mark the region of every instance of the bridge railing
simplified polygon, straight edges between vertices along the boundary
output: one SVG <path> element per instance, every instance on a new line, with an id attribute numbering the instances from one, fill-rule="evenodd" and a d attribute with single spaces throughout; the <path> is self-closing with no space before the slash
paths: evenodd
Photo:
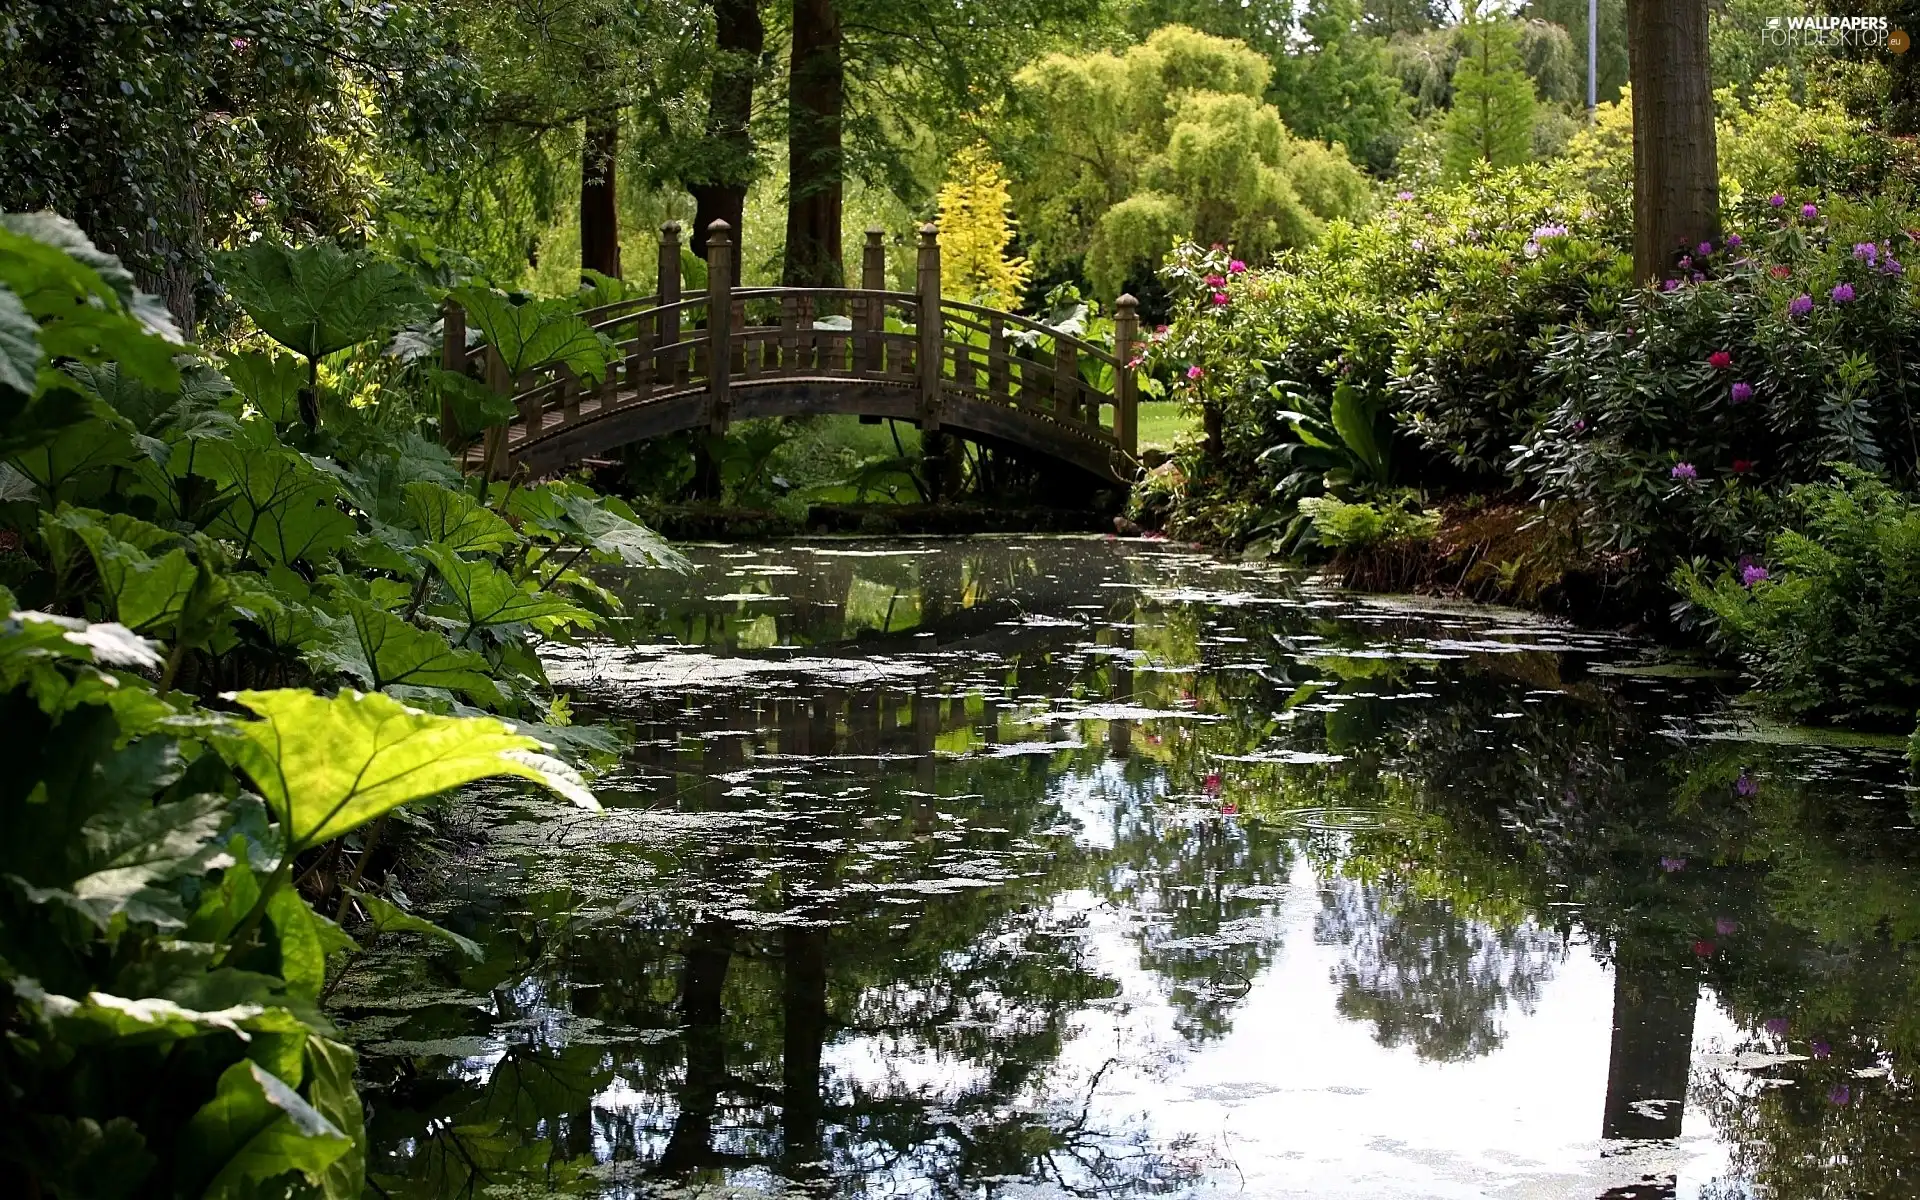
<path id="1" fill-rule="evenodd" d="M 584 310 L 580 315 L 615 348 L 602 377 L 579 379 L 565 364 L 546 364 L 512 380 L 491 346 L 466 347 L 464 313 L 449 305 L 443 366 L 483 378 L 492 390 L 513 396 L 517 416 L 511 423 L 486 430 L 477 466 L 504 476 L 515 453 L 544 436 L 617 409 L 701 397 L 711 430 L 726 430 L 736 392 L 773 381 L 842 382 L 901 392 L 923 431 L 939 429 L 943 405 L 955 399 L 1003 407 L 1118 450 L 1130 461 L 1136 450 L 1137 305 L 1129 295 L 1116 304 L 1114 348 L 1108 349 L 1029 317 L 941 297 L 938 233 L 931 224 L 921 228 L 913 293 L 887 289 L 883 234 L 870 229 L 863 252 L 860 288 L 733 288 L 731 232 L 723 221 L 708 229 L 708 287 L 702 295 L 682 296 L 678 224 L 662 226 L 657 292 Z"/>

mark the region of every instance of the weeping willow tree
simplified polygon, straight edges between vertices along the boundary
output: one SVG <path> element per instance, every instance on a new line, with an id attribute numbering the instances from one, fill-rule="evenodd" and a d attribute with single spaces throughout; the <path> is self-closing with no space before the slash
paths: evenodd
<path id="1" fill-rule="evenodd" d="M 1050 55 L 1024 70 L 1016 80 L 1030 120 L 1020 150 L 1027 166 L 1012 192 L 1041 265 L 1049 270 L 1081 263 L 1094 286 L 1110 293 L 1155 266 L 1170 246 L 1183 240 L 1230 245 L 1246 259 L 1313 242 L 1327 219 L 1357 215 L 1369 202 L 1367 181 L 1341 151 L 1293 136 L 1277 109 L 1263 99 L 1271 72 L 1269 59 L 1239 42 L 1170 25 L 1122 54 Z"/>

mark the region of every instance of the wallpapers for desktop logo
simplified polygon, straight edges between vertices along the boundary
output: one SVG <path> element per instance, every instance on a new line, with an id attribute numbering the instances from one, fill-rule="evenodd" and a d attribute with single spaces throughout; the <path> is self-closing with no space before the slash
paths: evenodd
<path id="1" fill-rule="evenodd" d="M 1769 18 L 1761 36 L 1768 45 L 1841 49 L 1882 49 L 1898 54 L 1910 48 L 1910 38 L 1905 31 L 1892 27 L 1890 19 L 1883 16 L 1790 16 Z"/>

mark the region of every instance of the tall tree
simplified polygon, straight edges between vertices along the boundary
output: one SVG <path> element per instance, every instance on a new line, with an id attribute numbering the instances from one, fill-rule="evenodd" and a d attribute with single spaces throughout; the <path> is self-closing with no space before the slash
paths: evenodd
<path id="1" fill-rule="evenodd" d="M 783 284 L 790 286 L 840 287 L 844 282 L 841 233 L 845 176 L 845 149 L 842 142 L 846 77 L 839 0 L 793 0 L 788 86 L 788 199 Z"/>
<path id="2" fill-rule="evenodd" d="M 1453 75 L 1453 104 L 1445 123 L 1445 169 L 1450 176 L 1463 177 L 1479 162 L 1503 167 L 1520 164 L 1530 158 L 1536 102 L 1534 84 L 1526 72 L 1519 51 L 1519 33 L 1514 21 L 1495 11 L 1489 0 L 1479 0 L 1470 6 L 1462 30 L 1467 47 Z"/>
<path id="3" fill-rule="evenodd" d="M 1307 43 L 1275 62 L 1275 76 L 1268 94 L 1292 132 L 1316 140 L 1341 143 L 1355 161 L 1382 175 L 1389 171 L 1408 128 L 1408 101 L 1389 65 L 1383 41 L 1363 32 L 1361 0 L 1309 0 L 1299 26 Z"/>
<path id="4" fill-rule="evenodd" d="M 1720 235 L 1719 183 L 1712 85 L 1709 75 L 1708 0 L 1629 0 L 1627 9 L 1634 139 L 1634 265 L 1637 279 L 1650 282 L 1667 273 L 1678 256 L 1701 242 L 1717 242 Z"/>
<path id="5" fill-rule="evenodd" d="M 756 0 L 713 0 L 716 57 L 709 78 L 708 107 L 703 139 L 688 148 L 682 177 L 696 204 L 691 243 L 694 254 L 706 258 L 707 231 L 713 220 L 724 220 L 736 233 L 732 264 L 733 284 L 739 285 L 745 255 L 737 237 L 743 225 L 747 190 L 758 172 L 751 129 L 755 88 L 760 76 L 760 60 L 765 48 L 765 29 Z"/>
<path id="6" fill-rule="evenodd" d="M 594 112 L 586 118 L 582 160 L 582 176 L 580 198 L 580 244 L 582 269 L 597 271 L 616 278 L 621 275 L 616 178 L 619 132 L 618 113 Z"/>

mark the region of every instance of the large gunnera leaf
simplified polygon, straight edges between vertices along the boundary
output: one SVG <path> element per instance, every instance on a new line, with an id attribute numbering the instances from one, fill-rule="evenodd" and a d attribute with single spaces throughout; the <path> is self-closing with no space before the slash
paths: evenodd
<path id="1" fill-rule="evenodd" d="M 417 281 L 403 268 L 359 252 L 348 252 L 327 241 L 296 248 L 263 240 L 220 257 L 221 281 L 259 327 L 277 342 L 313 361 L 366 340 L 384 336 L 431 311 L 431 300 Z"/>
<path id="2" fill-rule="evenodd" d="M 538 782 L 584 808 L 599 808 L 576 771 L 545 753 L 542 744 L 496 719 L 447 717 L 414 710 L 385 695 L 344 691 L 331 698 L 290 690 L 239 692 L 228 697 L 261 716 L 220 741 L 222 753 L 251 777 L 287 830 L 294 853 L 340 836 L 404 804 L 484 777 L 515 776 Z"/>

